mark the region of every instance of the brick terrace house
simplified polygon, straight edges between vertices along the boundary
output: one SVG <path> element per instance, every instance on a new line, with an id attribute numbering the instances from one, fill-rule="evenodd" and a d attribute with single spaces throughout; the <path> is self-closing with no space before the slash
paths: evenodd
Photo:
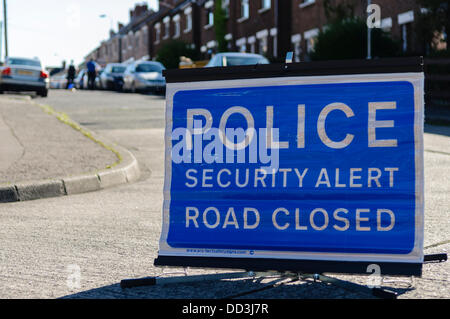
<path id="1" fill-rule="evenodd" d="M 289 39 L 290 29 L 290 0 L 252 0 L 222 0 L 222 5 L 227 17 L 227 33 L 225 38 L 228 42 L 228 50 L 233 51 L 250 52 L 263 54 L 269 57 L 276 57 L 290 49 Z M 177 39 L 187 42 L 194 48 L 200 50 L 204 58 L 210 58 L 212 53 L 217 52 L 217 44 L 214 27 L 214 0 L 199 0 L 195 1 L 187 0 L 178 0 L 169 1 L 160 1 L 160 14 L 158 20 L 151 24 L 153 39 L 152 43 L 151 56 L 155 57 L 159 48 L 170 40 Z"/>
<path id="2" fill-rule="evenodd" d="M 292 48 L 295 53 L 295 60 L 300 61 L 309 60 L 308 54 L 314 47 L 314 42 L 318 34 L 326 26 L 328 22 L 325 15 L 324 0 L 292 0 L 292 34 L 291 36 Z M 413 24 L 417 15 L 420 11 L 420 7 L 417 5 L 415 0 L 372 0 L 372 4 L 378 4 L 381 9 L 381 28 L 391 33 L 393 38 L 400 39 L 402 44 L 402 48 L 404 52 L 420 51 L 420 45 L 413 36 Z M 354 5 L 354 14 L 359 17 L 365 19 L 366 15 L 366 1 L 355 0 L 351 1 L 347 0 L 346 2 Z M 335 0 L 331 3 L 343 3 L 344 1 Z"/>
<path id="3" fill-rule="evenodd" d="M 281 52 L 285 52 L 289 50 L 288 43 L 279 40 L 280 35 L 289 34 L 290 20 L 290 7 L 286 5 L 290 0 L 285 1 L 271 0 L 260 0 L 256 1 L 244 0 L 222 0 L 222 5 L 225 10 L 227 18 L 227 33 L 225 38 L 228 42 L 228 50 L 233 51 L 257 53 L 273 58 L 280 56 Z M 213 25 L 213 19 L 214 1 L 210 0 L 202 2 L 201 9 L 201 37 L 202 41 L 201 53 L 215 52 L 217 45 Z M 279 17 L 284 17 L 284 24 L 278 22 L 282 21 Z"/>
<path id="4" fill-rule="evenodd" d="M 308 61 L 318 34 L 328 23 L 325 13 L 324 0 L 221 0 L 227 16 L 226 26 L 227 30 L 225 38 L 228 42 L 228 51 L 252 52 L 262 54 L 273 60 L 283 60 L 288 51 L 295 51 L 295 61 Z M 146 4 L 138 4 L 130 13 L 130 22 L 125 26 L 120 26 L 118 33 L 111 33 L 110 39 L 105 41 L 89 55 L 100 61 L 111 62 L 122 62 L 134 59 L 155 59 L 160 48 L 170 40 L 182 40 L 201 53 L 203 59 L 209 59 L 217 50 L 217 43 L 214 28 L 214 0 L 159 0 L 159 12 L 150 11 Z M 381 8 L 381 28 L 390 32 L 393 37 L 401 40 L 403 52 L 420 52 L 420 46 L 413 34 L 413 25 L 421 9 L 414 0 L 372 0 L 372 4 L 378 4 Z M 366 0 L 330 0 L 331 4 L 350 3 L 354 6 L 354 15 L 366 19 Z"/>
<path id="5" fill-rule="evenodd" d="M 155 58 L 159 49 L 166 43 L 172 40 L 180 40 L 190 44 L 192 48 L 199 50 L 200 45 L 199 8 L 198 1 L 184 0 L 168 0 L 164 1 L 160 0 L 159 5 L 160 10 L 153 20 L 148 23 L 149 27 L 151 30 L 150 57 Z"/>

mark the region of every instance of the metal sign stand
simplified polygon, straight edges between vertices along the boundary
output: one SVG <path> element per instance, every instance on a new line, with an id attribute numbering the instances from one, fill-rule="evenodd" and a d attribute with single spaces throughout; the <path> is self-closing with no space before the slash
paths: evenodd
<path id="1" fill-rule="evenodd" d="M 335 278 L 321 274 L 310 274 L 298 272 L 262 272 L 246 271 L 244 272 L 236 272 L 215 274 L 197 275 L 188 276 L 185 271 L 186 276 L 168 277 L 149 277 L 137 279 L 126 279 L 121 281 L 120 285 L 122 289 L 150 286 L 173 284 L 180 284 L 210 281 L 217 281 L 225 279 L 236 279 L 251 278 L 254 280 L 261 280 L 266 278 L 275 277 L 275 280 L 269 282 L 258 289 L 232 296 L 226 298 L 233 298 L 238 297 L 259 291 L 275 287 L 285 281 L 293 282 L 308 279 L 312 279 L 316 282 L 328 283 L 346 289 L 359 292 L 371 294 L 376 297 L 386 299 L 397 299 L 398 293 L 379 287 L 370 287 Z M 424 259 L 424 263 L 439 262 L 443 262 L 447 261 L 447 254 L 441 254 L 425 255 Z"/>

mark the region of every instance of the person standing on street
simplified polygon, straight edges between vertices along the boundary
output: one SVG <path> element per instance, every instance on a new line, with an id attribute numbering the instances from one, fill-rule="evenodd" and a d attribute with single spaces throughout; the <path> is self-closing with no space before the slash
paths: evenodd
<path id="1" fill-rule="evenodd" d="M 93 90 L 95 86 L 96 72 L 97 65 L 93 59 L 89 59 L 91 60 L 87 63 L 88 79 L 88 88 L 91 90 Z"/>
<path id="2" fill-rule="evenodd" d="M 68 69 L 67 76 L 67 84 L 66 89 L 68 89 L 72 87 L 74 83 L 74 81 L 76 74 L 76 70 L 73 64 L 73 60 L 72 60 L 70 65 Z"/>

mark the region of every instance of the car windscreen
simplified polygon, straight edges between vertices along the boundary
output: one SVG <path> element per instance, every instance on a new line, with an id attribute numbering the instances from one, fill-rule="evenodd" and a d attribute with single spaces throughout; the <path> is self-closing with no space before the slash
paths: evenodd
<path id="1" fill-rule="evenodd" d="M 212 58 L 206 66 L 207 67 L 209 67 L 222 66 L 220 62 L 220 64 L 218 63 L 219 61 L 219 56 L 216 55 L 213 59 Z"/>
<path id="2" fill-rule="evenodd" d="M 26 66 L 41 67 L 41 63 L 39 61 L 35 60 L 25 59 L 15 58 L 11 58 L 6 62 L 10 65 L 19 65 Z"/>
<path id="3" fill-rule="evenodd" d="M 268 64 L 267 60 L 263 58 L 257 57 L 226 57 L 227 66 L 249 65 L 260 64 Z"/>
<path id="4" fill-rule="evenodd" d="M 111 73 L 124 73 L 126 69 L 126 67 L 120 66 L 115 66 L 111 68 Z"/>
<path id="5" fill-rule="evenodd" d="M 157 72 L 161 73 L 163 69 L 160 65 L 154 64 L 138 64 L 136 68 L 136 72 L 141 73 Z"/>

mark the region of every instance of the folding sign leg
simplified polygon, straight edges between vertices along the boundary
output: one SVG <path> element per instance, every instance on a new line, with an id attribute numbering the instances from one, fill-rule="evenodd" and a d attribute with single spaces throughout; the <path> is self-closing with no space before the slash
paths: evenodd
<path id="1" fill-rule="evenodd" d="M 433 254 L 425 255 L 424 258 L 424 263 L 435 262 L 446 262 L 448 257 L 446 253 L 441 253 L 439 254 Z"/>
<path id="2" fill-rule="evenodd" d="M 137 279 L 130 279 L 122 280 L 120 284 L 122 289 L 127 288 L 132 288 L 145 286 L 149 286 L 171 284 L 189 283 L 207 281 L 212 281 L 226 279 L 235 279 L 240 278 L 255 277 L 255 273 L 250 271 L 251 272 L 244 272 L 222 273 L 217 274 L 197 275 L 186 276 L 170 277 L 149 277 Z"/>

